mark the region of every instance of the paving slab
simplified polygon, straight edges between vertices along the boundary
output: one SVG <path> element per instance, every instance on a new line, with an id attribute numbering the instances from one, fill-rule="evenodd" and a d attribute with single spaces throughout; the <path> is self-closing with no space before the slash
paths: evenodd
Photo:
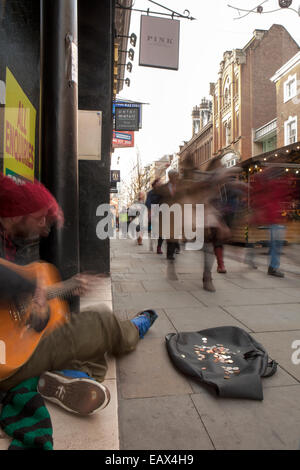
<path id="1" fill-rule="evenodd" d="M 163 308 L 176 306 L 179 307 L 191 307 L 199 305 L 199 301 L 194 296 L 187 292 L 172 292 L 172 294 L 168 293 L 160 292 L 156 292 L 154 296 L 153 293 L 146 292 L 146 293 L 127 294 L 121 295 L 115 295 L 113 301 L 114 309 L 127 308 L 131 308 L 135 309 L 142 310 L 149 308 Z"/>
<path id="2" fill-rule="evenodd" d="M 211 438 L 216 450 L 299 450 L 300 442 L 300 403 L 299 399 L 300 385 L 293 386 L 268 388 L 264 389 L 264 398 L 262 402 L 258 401 L 231 399 L 223 399 L 207 394 L 192 395 L 192 399 Z"/>
<path id="3" fill-rule="evenodd" d="M 157 397 L 127 400 L 120 400 L 119 410 L 120 426 L 120 450 L 127 450 L 213 450 L 213 446 L 189 395 L 177 396 Z"/>
<path id="4" fill-rule="evenodd" d="M 200 305 L 196 308 L 186 308 L 182 309 L 174 308 L 166 308 L 165 311 L 168 317 L 179 332 L 184 331 L 197 331 L 218 326 L 235 326 L 249 330 L 239 321 L 223 310 L 219 307 L 207 307 Z"/>
<path id="5" fill-rule="evenodd" d="M 141 398 L 161 396 L 169 396 L 183 394 L 188 394 L 192 392 L 191 388 L 185 377 L 174 369 L 168 356 L 164 340 L 161 338 L 151 338 L 151 329 L 145 339 L 140 341 L 137 347 L 136 351 L 119 359 L 117 364 L 119 383 L 119 388 L 120 398 Z"/>
<path id="6" fill-rule="evenodd" d="M 171 292 L 176 290 L 169 281 L 162 279 L 158 280 L 152 281 L 142 281 L 142 283 L 144 287 L 147 292 Z"/>
<path id="7" fill-rule="evenodd" d="M 300 382 L 300 364 L 293 364 L 293 358 L 299 362 L 300 358 L 300 330 L 297 331 L 272 332 L 270 333 L 257 333 L 253 335 L 266 349 L 271 357 L 277 361 L 283 369 L 293 376 L 294 378 Z M 295 341 L 299 341 L 297 348 L 292 348 L 292 346 Z"/>
<path id="8" fill-rule="evenodd" d="M 295 330 L 300 330 L 300 304 L 294 304 L 289 304 L 258 305 L 240 306 L 227 306 L 223 308 L 237 319 L 253 331 L 258 332 L 268 331 Z"/>
<path id="9" fill-rule="evenodd" d="M 159 274 L 164 273 L 165 269 L 164 266 L 161 265 L 161 263 L 157 265 L 153 265 L 145 263 L 143 266 L 143 270 L 147 273 L 155 273 Z"/>
<path id="10" fill-rule="evenodd" d="M 143 282 L 135 281 L 123 281 L 119 283 L 121 288 L 122 293 L 127 293 L 134 292 L 132 293 L 141 292 L 145 292 L 145 289 L 142 283 Z"/>
<path id="11" fill-rule="evenodd" d="M 233 287 L 226 290 L 217 291 L 214 293 L 208 292 L 203 290 L 191 292 L 194 296 L 207 306 L 219 305 L 226 306 L 245 305 L 243 306 L 252 305 L 260 305 L 289 303 L 293 303 L 293 299 L 288 294 L 284 294 L 275 289 L 244 289 L 237 287 Z"/>
<path id="12" fill-rule="evenodd" d="M 231 279 L 231 282 L 236 285 L 245 289 L 251 289 L 256 288 L 254 289 L 274 288 L 279 289 L 284 293 L 286 288 L 293 288 L 298 289 L 300 284 L 300 280 L 289 277 L 281 278 L 281 279 L 274 277 L 269 276 L 265 276 L 265 277 L 257 279 L 258 278 L 247 278 L 243 277 L 239 278 Z M 285 293 L 289 293 L 289 289 L 288 291 Z"/>
<path id="13" fill-rule="evenodd" d="M 197 282 L 197 281 L 177 279 L 178 280 L 168 280 L 167 282 L 177 291 L 194 291 L 198 289 L 199 288 L 200 290 L 200 283 Z"/>
<path id="14" fill-rule="evenodd" d="M 282 293 L 289 296 L 292 301 L 294 300 L 299 302 L 300 304 L 300 290 L 299 288 L 300 284 L 300 280 L 295 280 L 295 287 L 285 287 L 287 288 L 281 287 L 279 289 Z"/>

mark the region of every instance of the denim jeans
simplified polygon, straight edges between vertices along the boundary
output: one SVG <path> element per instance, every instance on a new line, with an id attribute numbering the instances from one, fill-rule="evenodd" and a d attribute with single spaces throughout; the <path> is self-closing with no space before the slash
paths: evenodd
<path id="1" fill-rule="evenodd" d="M 280 265 L 280 257 L 285 235 L 285 226 L 276 224 L 272 224 L 269 228 L 270 228 L 270 266 L 274 269 L 278 269 Z"/>

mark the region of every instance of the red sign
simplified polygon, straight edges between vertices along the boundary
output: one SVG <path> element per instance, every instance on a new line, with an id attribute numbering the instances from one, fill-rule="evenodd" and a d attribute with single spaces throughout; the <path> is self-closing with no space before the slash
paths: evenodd
<path id="1" fill-rule="evenodd" d="M 133 131 L 121 132 L 117 131 L 113 131 L 113 138 L 112 140 L 113 148 L 119 148 L 134 147 L 134 133 Z"/>

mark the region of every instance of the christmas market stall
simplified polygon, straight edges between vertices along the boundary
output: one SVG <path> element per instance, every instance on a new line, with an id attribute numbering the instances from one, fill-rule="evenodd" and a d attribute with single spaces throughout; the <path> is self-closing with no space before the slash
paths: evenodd
<path id="1" fill-rule="evenodd" d="M 241 203 L 232 231 L 231 243 L 246 244 L 248 243 L 265 245 L 268 244 L 269 238 L 268 224 L 259 225 L 252 222 L 255 217 L 254 210 L 251 206 L 251 193 L 254 181 L 257 179 L 257 174 L 263 174 L 273 168 L 274 175 L 281 176 L 281 179 L 285 175 L 291 190 L 292 197 L 287 198 L 280 201 L 281 223 L 286 226 L 285 243 L 300 243 L 300 142 L 299 142 L 265 153 L 255 156 L 239 163 L 242 169 L 241 179 L 248 184 L 247 194 Z"/>

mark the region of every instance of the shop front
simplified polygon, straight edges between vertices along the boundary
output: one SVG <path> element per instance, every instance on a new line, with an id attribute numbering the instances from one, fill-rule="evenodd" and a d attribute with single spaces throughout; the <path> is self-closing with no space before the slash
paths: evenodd
<path id="1" fill-rule="evenodd" d="M 265 172 L 272 170 L 274 177 L 287 177 L 290 190 L 289 197 L 284 197 L 280 203 L 281 224 L 286 226 L 285 242 L 290 243 L 300 243 L 300 141 L 293 144 L 258 155 L 240 163 L 239 165 L 242 169 L 241 180 L 247 184 L 248 188 L 246 195 L 240 203 L 232 233 L 231 243 L 245 244 L 249 243 L 262 244 L 267 244 L 269 240 L 268 224 L 250 223 L 255 220 L 255 212 L 251 204 L 253 184 L 258 174 L 263 176 Z"/>

